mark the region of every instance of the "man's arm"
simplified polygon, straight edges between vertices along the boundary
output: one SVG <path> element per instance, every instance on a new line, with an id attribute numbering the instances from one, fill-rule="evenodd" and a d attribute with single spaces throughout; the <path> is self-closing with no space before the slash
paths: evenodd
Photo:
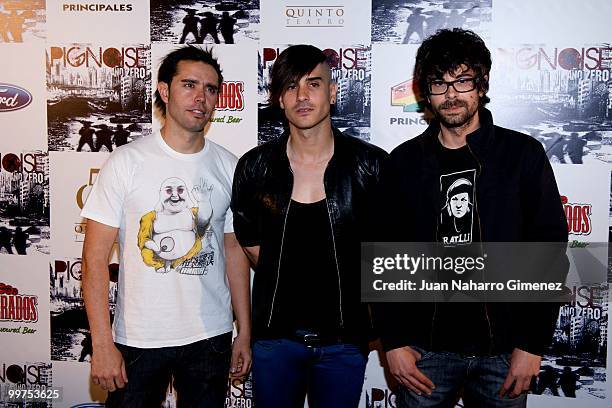
<path id="1" fill-rule="evenodd" d="M 109 280 L 108 260 L 119 229 L 88 219 L 83 250 L 82 269 L 82 284 L 84 301 L 89 323 L 92 340 L 92 349 L 91 374 L 94 384 L 99 384 L 104 390 L 113 391 L 117 388 L 123 388 L 128 381 L 123 358 L 113 341 L 110 322 L 108 297 L 109 289 Z"/>
<path id="2" fill-rule="evenodd" d="M 539 373 L 542 353 L 551 342 L 559 311 L 560 303 L 521 303 L 513 304 L 514 325 L 518 331 L 515 335 L 515 346 L 510 359 L 510 368 L 499 394 L 501 396 L 507 395 L 512 398 L 516 397 L 529 389 L 532 378 Z M 568 240 L 567 222 L 553 171 L 549 161 L 541 144 L 533 139 L 529 170 L 525 174 L 522 188 L 523 202 L 530 202 L 525 212 L 525 242 L 537 242 L 562 243 Z M 551 250 L 550 262 L 547 266 L 548 279 L 553 276 L 555 281 L 564 281 L 569 268 L 569 263 L 563 245 L 558 245 Z"/>
<path id="3" fill-rule="evenodd" d="M 261 225 L 262 221 L 259 209 L 259 204 L 255 190 L 256 178 L 252 173 L 253 165 L 247 162 L 250 151 L 241 157 L 236 166 L 233 180 L 231 204 L 231 208 L 233 215 L 233 221 L 234 231 L 239 242 L 247 251 L 247 255 L 253 264 L 256 265 L 258 256 L 261 234 Z"/>
<path id="4" fill-rule="evenodd" d="M 254 269 L 255 269 L 256 265 L 257 267 L 260 248 L 259 244 L 258 246 L 247 247 L 243 247 L 244 252 L 250 261 L 253 268 Z"/>
<path id="5" fill-rule="evenodd" d="M 230 374 L 234 377 L 241 377 L 247 374 L 250 369 L 251 361 L 251 351 L 250 347 L 251 335 L 250 285 L 250 277 L 249 260 L 243 251 L 236 238 L 234 233 L 225 233 L 224 238 L 226 269 L 230 290 L 233 308 L 237 323 L 238 334 L 234 341 L 232 353 Z"/>

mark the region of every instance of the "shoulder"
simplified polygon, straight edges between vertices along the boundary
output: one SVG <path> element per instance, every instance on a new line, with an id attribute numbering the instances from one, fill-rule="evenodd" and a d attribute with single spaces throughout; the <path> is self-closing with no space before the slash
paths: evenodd
<path id="1" fill-rule="evenodd" d="M 405 160 L 409 158 L 413 158 L 418 155 L 422 154 L 424 150 L 424 146 L 425 134 L 422 134 L 415 137 L 405 141 L 392 150 L 390 154 L 390 161 L 401 161 Z"/>
<path id="2" fill-rule="evenodd" d="M 282 148 L 280 139 L 278 138 L 257 146 L 244 153 L 238 161 L 236 168 L 239 170 L 247 170 L 254 171 L 263 163 L 267 163 L 270 159 L 278 160 L 278 151 Z"/>
<path id="3" fill-rule="evenodd" d="M 156 134 L 154 132 L 153 134 L 142 137 L 135 140 L 131 142 L 118 147 L 111 153 L 111 157 L 116 156 L 121 158 L 125 158 L 137 156 L 149 152 L 153 151 L 157 145 L 155 138 L 156 138 Z"/>
<path id="4" fill-rule="evenodd" d="M 211 151 L 220 158 L 222 162 L 227 164 L 234 168 L 238 160 L 235 154 L 234 154 L 224 147 L 217 143 L 212 141 L 213 140 L 206 139 L 206 143 L 209 143 Z"/>
<path id="5" fill-rule="evenodd" d="M 542 145 L 538 140 L 529 135 L 513 130 L 494 125 L 495 137 L 500 143 L 511 152 L 516 152 L 521 151 L 528 154 L 537 155 L 545 155 L 544 147 Z"/>
<path id="6" fill-rule="evenodd" d="M 355 137 L 342 134 L 339 134 L 342 136 L 338 136 L 342 139 L 344 145 L 348 151 L 355 154 L 359 157 L 366 159 L 378 160 L 379 161 L 384 159 L 389 155 L 386 151 L 379 147 L 370 143 Z"/>

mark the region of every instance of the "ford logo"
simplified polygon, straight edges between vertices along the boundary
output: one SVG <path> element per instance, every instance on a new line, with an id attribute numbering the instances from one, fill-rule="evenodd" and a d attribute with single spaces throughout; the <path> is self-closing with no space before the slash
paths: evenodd
<path id="1" fill-rule="evenodd" d="M 17 86 L 8 84 L 0 83 L 0 112 L 12 111 L 21 109 L 29 105 L 32 101 L 32 94 L 24 88 Z"/>

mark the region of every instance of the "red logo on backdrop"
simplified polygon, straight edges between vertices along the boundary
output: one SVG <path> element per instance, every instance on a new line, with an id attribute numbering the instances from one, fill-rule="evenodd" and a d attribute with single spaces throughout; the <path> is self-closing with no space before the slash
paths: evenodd
<path id="1" fill-rule="evenodd" d="M 33 295 L 27 295 L 19 294 L 18 289 L 9 285 L 0 282 L 0 321 L 27 322 L 37 322 L 38 318 L 38 305 L 37 296 Z"/>
<path id="2" fill-rule="evenodd" d="M 590 235 L 592 231 L 591 212 L 592 214 L 592 205 L 590 204 L 570 203 L 567 196 L 561 196 L 561 200 L 563 205 L 568 227 L 568 233 L 575 235 Z"/>
<path id="3" fill-rule="evenodd" d="M 0 112 L 15 111 L 24 108 L 30 104 L 33 98 L 30 92 L 23 88 L 15 85 L 0 83 Z"/>
<path id="4" fill-rule="evenodd" d="M 218 110 L 240 111 L 244 109 L 243 97 L 244 89 L 244 83 L 241 81 L 224 81 L 221 86 L 221 91 L 218 96 L 217 107 Z"/>

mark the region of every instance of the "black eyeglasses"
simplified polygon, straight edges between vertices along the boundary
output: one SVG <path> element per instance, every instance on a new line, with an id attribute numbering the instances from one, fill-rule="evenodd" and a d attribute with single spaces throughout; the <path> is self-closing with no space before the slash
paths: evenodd
<path id="1" fill-rule="evenodd" d="M 430 95 L 441 95 L 446 93 L 449 86 L 452 86 L 455 91 L 461 93 L 469 92 L 475 89 L 479 79 L 478 77 L 465 77 L 452 81 L 434 80 L 429 82 L 428 85 Z"/>

